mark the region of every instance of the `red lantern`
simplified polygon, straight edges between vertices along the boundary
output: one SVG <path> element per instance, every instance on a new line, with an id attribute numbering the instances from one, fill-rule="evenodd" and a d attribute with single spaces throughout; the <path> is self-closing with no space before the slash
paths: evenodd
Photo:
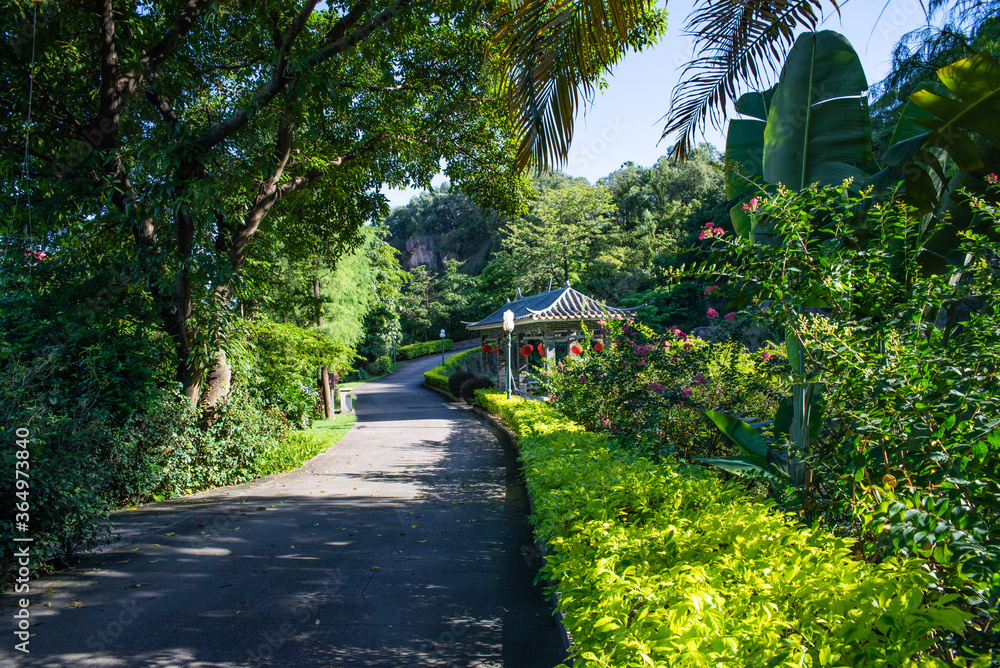
<path id="1" fill-rule="evenodd" d="M 493 345 L 491 350 L 493 353 L 497 353 L 498 351 L 498 347 L 495 345 Z"/>
<path id="2" fill-rule="evenodd" d="M 532 346 L 526 345 L 519 349 L 521 356 L 526 357 L 530 356 L 532 352 Z"/>
<path id="3" fill-rule="evenodd" d="M 545 353 L 545 349 L 544 344 L 540 343 L 537 345 L 537 349 L 540 355 L 544 355 Z"/>
<path id="4" fill-rule="evenodd" d="M 483 344 L 482 348 L 482 352 L 486 353 L 488 354 L 491 350 L 491 346 L 488 344 Z"/>
<path id="5" fill-rule="evenodd" d="M 583 351 L 582 347 L 577 344 L 573 344 L 571 348 L 571 352 L 576 355 L 580 355 Z"/>
<path id="6" fill-rule="evenodd" d="M 602 342 L 601 341 L 597 341 L 593 346 L 595 351 L 599 352 L 603 351 L 604 347 Z"/>

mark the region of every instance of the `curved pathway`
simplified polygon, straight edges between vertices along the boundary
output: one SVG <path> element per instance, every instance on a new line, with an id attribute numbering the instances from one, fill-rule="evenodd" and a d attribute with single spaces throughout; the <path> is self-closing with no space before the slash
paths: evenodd
<path id="1" fill-rule="evenodd" d="M 127 540 L 62 574 L 32 582 L 31 656 L 15 655 L 11 632 L 0 650 L 2 665 L 33 666 L 197 667 L 286 666 L 349 668 L 355 666 L 506 666 L 550 668 L 563 659 L 555 626 L 539 586 L 532 584 L 538 564 L 527 519 L 526 503 L 512 454 L 472 412 L 421 386 L 423 372 L 439 362 L 433 357 L 410 361 L 389 377 L 357 388 L 358 422 L 342 441 L 298 470 L 239 486 L 143 507 L 115 518 Z"/>

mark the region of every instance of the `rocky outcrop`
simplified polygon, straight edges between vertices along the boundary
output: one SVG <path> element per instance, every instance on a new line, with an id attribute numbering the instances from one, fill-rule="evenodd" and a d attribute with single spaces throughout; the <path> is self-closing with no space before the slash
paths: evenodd
<path id="1" fill-rule="evenodd" d="M 408 265 L 408 269 L 411 270 L 420 265 L 426 265 L 436 268 L 438 265 L 435 249 L 439 242 L 438 236 L 425 236 L 408 239 L 406 243 L 406 250 L 409 255 Z"/>

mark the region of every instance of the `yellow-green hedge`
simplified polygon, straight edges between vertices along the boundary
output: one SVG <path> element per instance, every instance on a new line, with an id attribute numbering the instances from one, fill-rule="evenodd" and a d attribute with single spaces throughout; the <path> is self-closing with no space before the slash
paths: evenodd
<path id="1" fill-rule="evenodd" d="M 454 355 L 446 360 L 443 366 L 440 365 L 424 373 L 425 383 L 448 392 L 448 379 L 453 371 L 462 364 L 464 359 L 470 355 L 475 355 L 480 353 L 480 349 L 474 348 L 468 351 Z"/>
<path id="2" fill-rule="evenodd" d="M 585 432 L 547 405 L 488 390 L 477 392 L 478 405 L 498 416 L 517 433 L 538 536 L 550 549 L 542 574 L 558 589 L 565 623 L 575 643 L 577 667 L 670 666 L 738 666 L 758 668 L 773 666 L 945 666 L 925 653 L 941 630 L 961 631 L 969 615 L 951 604 L 954 597 L 934 593 L 935 574 L 920 560 L 892 561 L 876 566 L 853 559 L 850 544 L 826 531 L 804 527 L 783 517 L 768 503 L 749 499 L 742 489 L 703 469 L 674 467 L 631 456 L 611 446 L 603 436 Z"/>
<path id="3" fill-rule="evenodd" d="M 398 348 L 396 352 L 396 356 L 398 360 L 408 360 L 435 353 L 440 354 L 443 340 L 444 350 L 446 352 L 452 349 L 453 343 L 452 339 L 442 339 L 416 343 Z"/>

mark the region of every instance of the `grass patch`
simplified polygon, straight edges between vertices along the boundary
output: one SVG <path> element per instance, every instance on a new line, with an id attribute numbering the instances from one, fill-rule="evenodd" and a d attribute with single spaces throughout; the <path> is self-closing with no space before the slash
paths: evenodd
<path id="1" fill-rule="evenodd" d="M 294 432 L 288 435 L 275 445 L 263 453 L 258 461 L 259 475 L 264 476 L 276 473 L 294 470 L 310 459 L 323 452 L 342 439 L 355 423 L 355 413 L 337 414 L 333 419 L 316 420 L 310 429 Z"/>

